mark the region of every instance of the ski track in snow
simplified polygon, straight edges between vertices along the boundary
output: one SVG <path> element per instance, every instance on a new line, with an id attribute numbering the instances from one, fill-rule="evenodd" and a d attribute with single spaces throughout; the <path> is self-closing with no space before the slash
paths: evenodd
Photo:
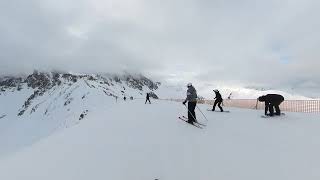
<path id="1" fill-rule="evenodd" d="M 0 179 L 11 180 L 25 179 L 40 180 L 69 180 L 74 179 L 79 180 L 98 179 L 125 180 L 129 179 L 140 180 L 209 180 L 213 179 L 226 180 L 299 180 L 303 179 L 312 180 L 318 180 L 320 176 L 320 147 L 319 114 L 288 113 L 284 116 L 273 118 L 260 118 L 264 111 L 230 108 L 231 113 L 214 113 L 205 110 L 210 106 L 204 105 L 198 105 L 208 119 L 208 123 L 196 108 L 197 117 L 199 121 L 208 125 L 202 129 L 198 129 L 183 122 L 176 117 L 186 114 L 186 108 L 180 103 L 165 101 L 153 101 L 151 105 L 145 104 L 143 99 L 125 102 L 121 101 L 111 106 L 96 105 L 92 107 L 90 113 L 86 116 L 86 120 L 77 125 L 44 138 L 32 144 L 19 149 L 16 153 L 0 158 Z M 12 137 L 16 132 L 7 132 L 6 139 L 0 139 L 0 144 L 5 145 L 4 141 L 19 140 Z"/>

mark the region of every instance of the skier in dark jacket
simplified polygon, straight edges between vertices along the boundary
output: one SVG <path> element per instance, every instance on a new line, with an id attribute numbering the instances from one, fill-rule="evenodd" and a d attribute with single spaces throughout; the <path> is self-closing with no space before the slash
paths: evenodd
<path id="1" fill-rule="evenodd" d="M 274 114 L 274 107 L 276 112 L 275 115 L 281 115 L 281 112 L 279 106 L 284 100 L 284 97 L 282 95 L 276 94 L 266 94 L 268 95 L 260 96 L 258 99 L 258 101 L 263 102 L 265 102 L 265 115 L 268 115 L 273 116 Z M 268 112 L 269 109 L 270 114 L 266 113 Z"/>
<path id="2" fill-rule="evenodd" d="M 187 101 L 188 103 L 188 123 L 193 124 L 195 122 L 197 122 L 196 117 L 195 110 L 197 102 L 197 92 L 195 88 L 193 87 L 191 83 L 188 83 L 187 86 L 188 88 L 187 92 L 187 96 L 184 102 L 182 103 L 185 105 Z"/>
<path id="3" fill-rule="evenodd" d="M 148 100 L 150 105 L 151 104 L 149 92 L 148 94 L 147 92 L 145 104 L 147 103 Z"/>
<path id="4" fill-rule="evenodd" d="M 221 104 L 223 101 L 222 97 L 219 91 L 217 90 L 212 90 L 214 91 L 216 96 L 215 99 L 215 100 L 212 111 L 216 111 L 215 110 L 216 105 L 218 105 L 218 107 L 219 107 L 221 112 L 223 112 L 223 108 L 222 108 Z"/>

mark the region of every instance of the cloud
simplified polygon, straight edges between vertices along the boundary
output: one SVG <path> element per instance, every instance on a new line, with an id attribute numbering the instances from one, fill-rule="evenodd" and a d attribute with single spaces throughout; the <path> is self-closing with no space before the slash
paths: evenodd
<path id="1" fill-rule="evenodd" d="M 27 2 L 13 1 L 0 1 L 0 40 L 0 70 L 1 74 L 13 73 L 30 72 L 34 69 L 57 69 L 67 71 L 93 72 L 120 71 L 124 70 L 141 72 L 156 77 L 173 80 L 173 73 L 176 80 L 217 83 L 252 85 L 261 84 L 269 87 L 282 88 L 295 86 L 300 88 L 304 84 L 312 84 L 320 88 L 319 76 L 320 58 L 319 44 L 320 40 L 320 24 L 318 20 L 320 13 L 317 8 L 320 2 L 314 0 L 298 1 L 300 0 L 284 1 L 271 0 L 267 1 L 259 1 L 247 0 L 243 1 L 229 0 L 198 1 L 194 0 L 164 0 L 160 1 L 140 0 L 54 0 L 31 0 Z"/>

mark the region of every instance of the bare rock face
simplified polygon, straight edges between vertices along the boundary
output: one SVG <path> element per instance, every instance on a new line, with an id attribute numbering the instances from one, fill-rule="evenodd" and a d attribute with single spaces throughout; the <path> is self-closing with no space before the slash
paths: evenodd
<path id="1" fill-rule="evenodd" d="M 25 81 L 27 83 L 28 87 L 30 87 L 34 89 L 39 88 L 37 89 L 42 90 L 49 89 L 51 87 L 52 87 L 51 81 L 51 77 L 49 77 L 49 74 L 45 73 L 38 73 L 36 70 L 35 72 L 27 77 Z"/>
<path id="2" fill-rule="evenodd" d="M 159 97 L 153 92 L 149 92 L 150 97 L 154 98 L 155 99 L 159 99 Z"/>
<path id="3" fill-rule="evenodd" d="M 153 91 L 158 89 L 161 84 L 160 82 L 154 82 L 146 77 L 142 75 L 135 75 L 125 74 L 127 75 L 119 76 L 115 76 L 113 79 L 117 82 L 124 82 L 130 87 L 134 89 L 137 89 L 141 91 L 143 90 L 143 87 L 147 87 L 149 90 Z"/>
<path id="4" fill-rule="evenodd" d="M 68 74 L 62 74 L 62 78 L 66 80 L 74 83 L 78 81 L 77 80 L 80 78 L 83 78 L 83 76 L 79 76 L 67 73 Z"/>
<path id="5" fill-rule="evenodd" d="M 19 77 L 2 77 L 4 78 L 0 78 L 0 91 L 3 92 L 9 89 L 12 89 L 17 88 L 18 91 L 22 90 L 21 89 L 21 85 L 23 82 L 23 78 Z"/>

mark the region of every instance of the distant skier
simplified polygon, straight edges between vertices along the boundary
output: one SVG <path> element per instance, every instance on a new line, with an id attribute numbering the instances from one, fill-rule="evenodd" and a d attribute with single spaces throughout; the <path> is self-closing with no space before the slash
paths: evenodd
<path id="1" fill-rule="evenodd" d="M 126 101 L 126 97 L 122 98 L 125 100 L 123 101 Z"/>
<path id="2" fill-rule="evenodd" d="M 148 100 L 150 105 L 151 103 L 150 98 L 150 94 L 148 92 L 146 95 L 146 99 L 145 104 L 146 104 Z"/>
<path id="3" fill-rule="evenodd" d="M 266 94 L 268 95 L 260 96 L 258 99 L 258 101 L 263 102 L 265 102 L 265 115 L 273 116 L 274 114 L 274 107 L 276 112 L 275 115 L 281 115 L 281 112 L 279 106 L 284 100 L 284 97 L 282 95 L 276 94 Z M 269 109 L 270 114 L 266 113 L 268 112 Z"/>
<path id="4" fill-rule="evenodd" d="M 197 122 L 196 117 L 195 110 L 197 103 L 197 92 L 195 88 L 193 87 L 192 83 L 188 83 L 187 86 L 187 96 L 184 102 L 182 103 L 185 105 L 187 101 L 188 103 L 188 123 L 193 124 L 195 122 Z"/>
<path id="5" fill-rule="evenodd" d="M 219 107 L 221 112 L 223 112 L 223 108 L 222 108 L 221 104 L 223 101 L 222 97 L 219 91 L 217 90 L 213 90 L 215 93 L 216 97 L 214 98 L 215 100 L 212 111 L 216 111 L 215 110 L 217 104 L 218 106 Z"/>

